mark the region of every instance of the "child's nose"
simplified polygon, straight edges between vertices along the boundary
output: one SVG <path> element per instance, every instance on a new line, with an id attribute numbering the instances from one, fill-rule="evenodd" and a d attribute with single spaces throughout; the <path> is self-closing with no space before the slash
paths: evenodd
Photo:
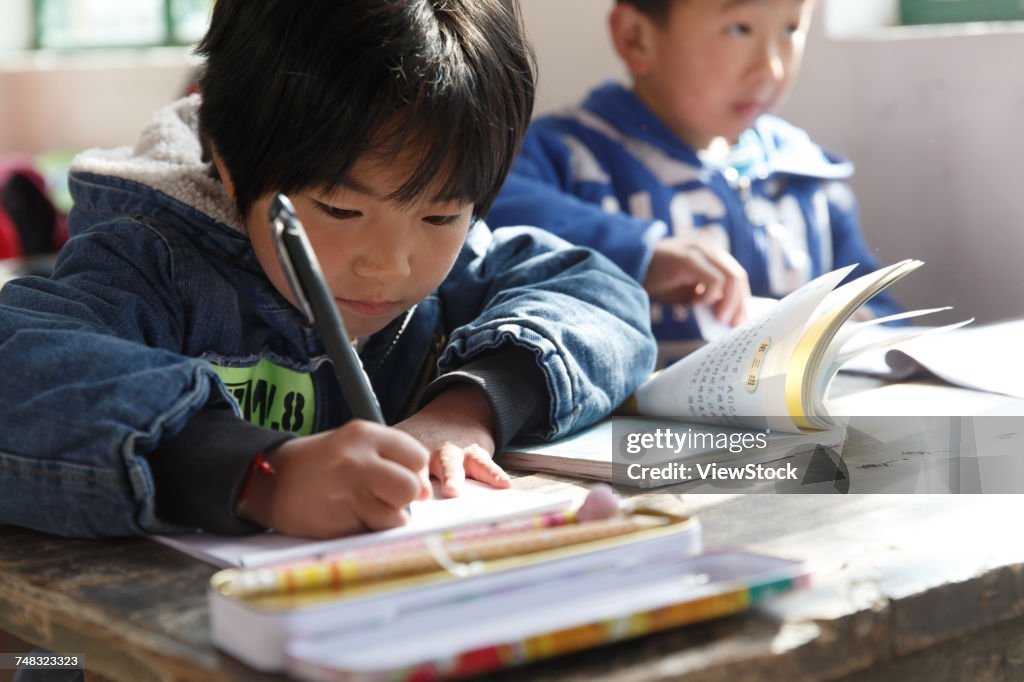
<path id="1" fill-rule="evenodd" d="M 767 80 L 771 80 L 777 82 L 781 81 L 785 78 L 787 65 L 784 50 L 777 41 L 769 39 L 765 41 L 761 50 L 759 50 L 757 62 L 755 68 L 759 75 Z"/>
<path id="2" fill-rule="evenodd" d="M 377 237 L 365 245 L 355 260 L 353 266 L 355 273 L 360 276 L 386 282 L 398 281 L 409 276 L 411 272 L 411 254 L 405 241 L 400 235 L 388 234 L 389 230 L 381 230 Z"/>

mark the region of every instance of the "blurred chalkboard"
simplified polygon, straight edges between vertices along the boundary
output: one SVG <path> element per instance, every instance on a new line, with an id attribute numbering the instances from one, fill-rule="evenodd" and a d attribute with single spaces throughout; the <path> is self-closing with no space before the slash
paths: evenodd
<path id="1" fill-rule="evenodd" d="M 1002 21 L 1024 21 L 1024 3 L 1019 0 L 900 0 L 900 16 L 902 25 Z"/>

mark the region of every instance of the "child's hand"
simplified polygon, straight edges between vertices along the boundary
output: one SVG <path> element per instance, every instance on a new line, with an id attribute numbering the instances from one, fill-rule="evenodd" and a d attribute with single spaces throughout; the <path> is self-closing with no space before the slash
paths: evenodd
<path id="1" fill-rule="evenodd" d="M 275 475 L 251 474 L 247 492 L 239 507 L 239 516 L 286 534 L 320 538 L 336 537 L 368 530 L 379 530 L 400 526 L 409 521 L 404 509 L 411 501 L 431 494 L 426 472 L 429 453 L 419 442 L 400 430 L 361 420 L 354 420 L 337 429 L 287 441 L 269 453 L 268 460 L 275 470 Z"/>
<path id="2" fill-rule="evenodd" d="M 661 240 L 656 247 L 643 285 L 652 299 L 665 303 L 695 304 L 700 303 L 710 304 L 717 318 L 734 326 L 746 321 L 746 304 L 750 291 L 747 273 L 729 252 L 720 246 L 698 238 L 676 236 Z"/>
<path id="3" fill-rule="evenodd" d="M 444 391 L 421 410 L 395 426 L 412 435 L 430 450 L 429 472 L 440 480 L 444 497 L 458 497 L 467 476 L 496 488 L 510 488 L 510 478 L 492 459 L 495 448 L 492 432 L 493 417 L 490 406 L 480 389 L 470 384 L 458 384 Z"/>

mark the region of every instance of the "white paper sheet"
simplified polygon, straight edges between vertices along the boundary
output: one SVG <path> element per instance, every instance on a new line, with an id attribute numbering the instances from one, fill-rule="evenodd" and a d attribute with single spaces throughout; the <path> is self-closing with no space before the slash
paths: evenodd
<path id="1" fill-rule="evenodd" d="M 318 541 L 287 536 L 271 532 L 252 536 L 226 536 L 200 533 L 172 536 L 166 535 L 150 536 L 155 540 L 207 562 L 222 567 L 253 567 L 318 556 L 369 544 L 426 534 L 437 531 L 528 514 L 538 514 L 567 508 L 572 502 L 570 496 L 510 489 L 495 489 L 468 480 L 462 494 L 455 498 L 412 502 L 410 523 L 399 528 L 324 541 Z"/>
<path id="2" fill-rule="evenodd" d="M 1024 398 L 1024 372 L 1020 368 L 1018 354 L 1024 346 L 1024 319 L 1009 322 L 964 328 L 919 338 L 896 346 L 892 349 L 858 356 L 843 366 L 843 370 L 896 379 L 906 378 L 921 368 L 954 385 Z M 904 328 L 871 330 L 880 335 L 906 333 L 910 329 Z"/>

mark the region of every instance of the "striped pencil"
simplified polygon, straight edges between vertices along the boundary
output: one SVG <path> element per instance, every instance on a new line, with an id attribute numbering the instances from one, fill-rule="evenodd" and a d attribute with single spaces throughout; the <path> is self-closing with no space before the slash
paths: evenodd
<path id="1" fill-rule="evenodd" d="M 592 486 L 583 504 L 577 509 L 570 509 L 492 523 L 442 531 L 436 535 L 445 542 L 465 541 L 481 537 L 495 537 L 503 534 L 526 530 L 551 528 L 563 525 L 614 517 L 620 514 L 621 503 L 609 486 L 600 483 Z M 316 559 L 320 561 L 347 561 L 362 562 L 379 555 L 396 556 L 410 550 L 420 551 L 423 546 L 423 539 L 413 537 L 323 554 Z M 307 564 L 307 560 L 295 563 Z"/>

